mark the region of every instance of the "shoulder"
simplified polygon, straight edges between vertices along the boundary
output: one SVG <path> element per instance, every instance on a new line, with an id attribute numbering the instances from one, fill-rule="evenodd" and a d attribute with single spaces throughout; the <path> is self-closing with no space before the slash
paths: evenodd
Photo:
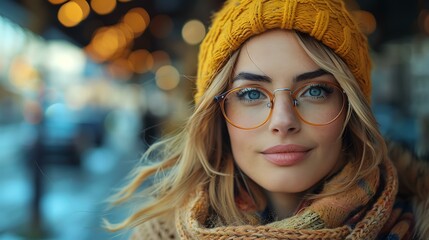
<path id="1" fill-rule="evenodd" d="M 179 239 L 175 225 L 175 221 L 174 214 L 169 214 L 171 215 L 159 217 L 152 219 L 137 226 L 133 231 L 130 240 L 165 240 L 172 239 L 170 240 Z"/>
<path id="2" fill-rule="evenodd" d="M 422 159 L 415 156 L 412 152 L 401 146 L 393 143 L 389 143 L 389 155 L 396 168 L 399 181 L 399 190 L 398 194 L 400 198 L 408 199 L 412 206 L 412 210 L 415 221 L 416 234 L 423 239 L 429 239 L 429 161 L 426 159 Z"/>

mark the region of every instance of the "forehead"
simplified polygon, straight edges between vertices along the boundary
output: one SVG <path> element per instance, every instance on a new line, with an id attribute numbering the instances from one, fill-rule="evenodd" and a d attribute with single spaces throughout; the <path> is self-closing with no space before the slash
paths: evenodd
<path id="1" fill-rule="evenodd" d="M 283 78 L 289 78 L 297 75 L 303 72 L 312 71 L 320 67 L 308 56 L 308 55 L 298 41 L 297 37 L 295 32 L 287 30 L 272 30 L 256 36 L 248 40 L 242 47 L 235 66 L 235 75 L 242 71 L 266 75 L 274 79 Z"/>

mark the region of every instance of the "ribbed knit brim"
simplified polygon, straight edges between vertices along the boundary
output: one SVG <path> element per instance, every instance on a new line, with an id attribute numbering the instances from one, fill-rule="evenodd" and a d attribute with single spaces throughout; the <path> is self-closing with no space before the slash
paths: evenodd
<path id="1" fill-rule="evenodd" d="M 270 29 L 288 29 L 306 33 L 325 44 L 344 60 L 355 77 L 361 89 L 368 100 L 370 99 L 371 88 L 370 77 L 371 64 L 368 49 L 368 45 L 366 37 L 361 31 L 341 0 L 227 0 L 220 11 L 214 15 L 213 22 L 211 28 L 200 46 L 198 62 L 197 84 L 197 91 L 194 99 L 197 103 L 212 81 L 217 72 L 222 68 L 229 58 L 247 39 Z"/>

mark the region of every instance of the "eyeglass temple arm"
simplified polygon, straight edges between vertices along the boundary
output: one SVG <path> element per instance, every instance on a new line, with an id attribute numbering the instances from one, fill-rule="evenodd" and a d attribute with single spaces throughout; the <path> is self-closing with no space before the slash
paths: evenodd
<path id="1" fill-rule="evenodd" d="M 224 93 L 219 95 L 218 95 L 214 97 L 214 101 L 219 102 L 226 97 L 225 96 L 226 93 Z"/>

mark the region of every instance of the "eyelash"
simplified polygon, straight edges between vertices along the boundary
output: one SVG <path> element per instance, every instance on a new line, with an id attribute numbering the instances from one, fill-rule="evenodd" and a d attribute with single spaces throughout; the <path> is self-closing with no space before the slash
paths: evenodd
<path id="1" fill-rule="evenodd" d="M 240 100 L 247 101 L 253 101 L 260 100 L 260 98 L 256 99 L 245 98 L 247 93 L 248 94 L 252 92 L 252 91 L 256 91 L 262 96 L 265 98 L 267 98 L 267 97 L 264 93 L 264 92 L 256 88 L 244 88 L 238 91 L 237 91 L 236 95 Z"/>
<path id="2" fill-rule="evenodd" d="M 319 89 L 326 94 L 324 95 L 326 96 L 311 96 L 309 97 L 316 98 L 325 98 L 334 91 L 333 90 L 333 89 L 327 85 L 326 84 L 316 83 L 317 84 L 312 84 L 307 87 L 308 88 L 302 89 L 304 90 L 303 94 L 305 94 L 311 90 L 315 88 Z"/>

